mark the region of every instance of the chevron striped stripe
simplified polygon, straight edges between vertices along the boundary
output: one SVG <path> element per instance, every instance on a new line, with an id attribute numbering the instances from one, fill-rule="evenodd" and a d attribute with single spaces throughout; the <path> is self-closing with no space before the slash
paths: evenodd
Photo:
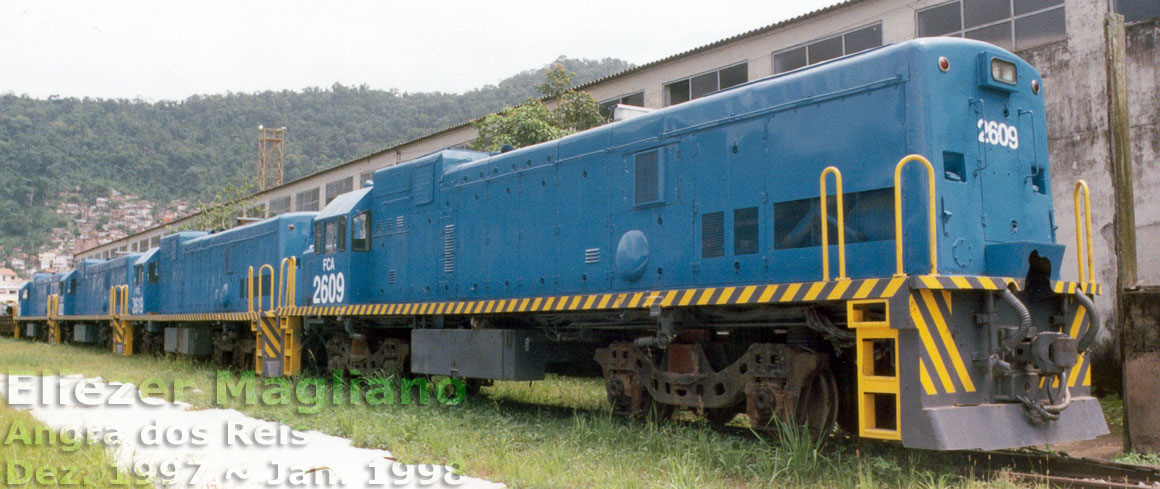
<path id="1" fill-rule="evenodd" d="M 906 278 L 885 278 L 781 284 L 753 285 L 590 294 L 466 301 L 287 308 L 283 313 L 292 316 L 336 316 L 357 315 L 364 316 L 492 314 L 519 312 L 546 312 L 636 309 L 640 308 L 742 305 L 777 303 L 802 303 L 891 297 L 905 284 Z"/>
<path id="2" fill-rule="evenodd" d="M 911 276 L 911 288 L 918 289 L 953 290 L 1000 290 L 1014 284 L 1016 289 L 1023 290 L 1025 280 L 1006 277 L 935 275 Z M 1086 294 L 1102 295 L 1102 285 L 1090 282 L 1083 283 L 1060 281 L 1054 281 L 1049 284 L 1056 294 L 1073 294 L 1078 290 L 1083 290 Z"/>

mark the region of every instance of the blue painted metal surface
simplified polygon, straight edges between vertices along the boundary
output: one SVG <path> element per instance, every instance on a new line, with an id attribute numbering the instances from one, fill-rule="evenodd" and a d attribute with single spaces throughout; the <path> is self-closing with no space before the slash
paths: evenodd
<path id="1" fill-rule="evenodd" d="M 301 255 L 309 245 L 312 233 L 311 227 L 315 213 L 291 213 L 213 234 L 197 233 L 181 233 L 163 238 L 159 253 L 159 309 L 150 312 L 169 314 L 240 312 L 248 310 L 248 273 L 250 266 L 254 268 L 256 281 L 262 264 L 271 264 L 276 269 L 283 258 Z M 264 300 L 268 304 L 271 298 L 268 271 L 264 283 Z"/>
<path id="2" fill-rule="evenodd" d="M 134 312 L 172 314 L 246 311 L 248 271 L 299 256 L 298 306 L 491 298 L 817 280 L 822 276 L 817 179 L 826 166 L 837 166 L 845 179 L 847 270 L 851 278 L 884 277 L 894 274 L 893 166 L 902 156 L 914 153 L 928 157 L 935 167 L 938 271 L 943 274 L 1025 277 L 1030 251 L 1050 261 L 1050 278 L 1057 279 L 1063 247 L 1055 243 L 1042 95 L 1031 91 L 1039 73 L 1014 55 L 982 42 L 934 37 L 887 46 L 742 85 L 703 98 L 554 141 L 496 155 L 460 150 L 445 150 L 375 172 L 373 186 L 340 196 L 319 213 L 293 213 L 219 233 L 184 232 L 162 238 L 160 249 L 112 264 L 86 264 L 78 269 L 75 313 L 107 309 L 108 279 L 89 278 L 89 270 L 120 267 L 128 284 L 136 265 L 156 267 L 154 282 L 132 283 Z M 908 274 L 928 272 L 926 177 L 918 164 L 903 170 L 904 268 Z M 1014 62 L 1020 75 L 1016 86 L 993 81 L 987 67 L 992 58 Z M 831 244 L 831 269 L 836 269 L 838 250 Z M 940 70 L 939 57 L 949 60 L 950 70 Z"/>
<path id="3" fill-rule="evenodd" d="M 342 251 L 314 249 L 304 257 L 298 296 L 314 305 L 509 297 L 696 286 L 819 280 L 822 276 L 817 178 L 826 166 L 838 166 L 845 179 L 848 273 L 854 278 L 891 276 L 894 270 L 893 176 L 895 163 L 911 152 L 929 157 L 935 168 L 939 273 L 1024 277 L 1031 249 L 1050 260 L 1050 276 L 1058 279 L 1061 246 L 1055 245 L 1042 95 L 1031 92 L 1031 81 L 1040 77 L 1031 66 L 997 47 L 973 41 L 937 38 L 892 45 L 747 84 L 683 104 L 546 143 L 497 155 L 447 150 L 377 172 L 370 192 L 333 203 L 319 215 L 319 225 L 345 220 L 347 247 Z M 926 177 L 918 164 L 903 170 L 904 266 L 908 274 L 929 272 Z M 369 209 L 373 223 L 371 252 L 351 251 L 349 244 L 354 216 Z M 1015 86 L 998 85 L 985 69 L 991 57 L 1016 63 L 1020 79 Z M 947 57 L 951 69 L 940 71 L 938 58 Z M 836 267 L 837 249 L 833 244 L 831 268 Z"/>
<path id="4" fill-rule="evenodd" d="M 31 279 L 21 290 L 19 298 L 19 317 L 34 317 L 45 316 L 47 311 L 48 296 L 60 293 L 60 280 L 63 274 L 55 273 L 37 273 Z"/>

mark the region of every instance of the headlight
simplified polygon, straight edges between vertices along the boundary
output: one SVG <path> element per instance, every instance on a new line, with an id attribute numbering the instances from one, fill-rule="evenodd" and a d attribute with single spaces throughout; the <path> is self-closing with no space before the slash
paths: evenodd
<path id="1" fill-rule="evenodd" d="M 1010 85 L 1016 85 L 1017 81 L 1017 71 L 1014 63 L 996 58 L 991 59 L 991 75 L 993 80 Z"/>

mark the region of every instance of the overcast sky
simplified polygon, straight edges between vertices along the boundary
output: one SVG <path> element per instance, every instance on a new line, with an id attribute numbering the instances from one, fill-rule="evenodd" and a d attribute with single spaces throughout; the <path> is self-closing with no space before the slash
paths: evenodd
<path id="1" fill-rule="evenodd" d="M 84 1 L 8 0 L 0 4 L 0 93 L 110 98 L 181 99 L 196 94 L 327 87 L 336 82 L 382 89 L 461 92 L 499 81 L 522 70 L 543 66 L 560 55 L 588 58 L 618 57 L 638 65 L 829 5 L 837 0 L 742 0 L 729 2 L 592 0 L 564 2 L 532 1 L 220 1 Z"/>

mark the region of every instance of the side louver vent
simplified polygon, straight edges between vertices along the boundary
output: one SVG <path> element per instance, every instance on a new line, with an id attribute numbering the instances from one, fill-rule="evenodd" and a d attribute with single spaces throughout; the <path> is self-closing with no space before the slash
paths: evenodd
<path id="1" fill-rule="evenodd" d="M 454 224 L 449 224 L 444 226 L 443 261 L 443 273 L 449 274 L 454 272 L 455 264 L 455 231 Z"/>
<path id="2" fill-rule="evenodd" d="M 395 269 L 390 269 L 388 272 L 388 284 L 392 285 L 397 283 L 397 270 Z"/>
<path id="3" fill-rule="evenodd" d="M 702 215 L 702 257 L 707 258 L 720 257 L 724 255 L 724 212 L 715 212 L 713 213 L 707 213 Z"/>
<path id="4" fill-rule="evenodd" d="M 584 259 L 585 264 L 595 264 L 600 262 L 601 258 L 601 252 L 600 248 L 590 248 L 585 250 L 585 254 Z"/>

